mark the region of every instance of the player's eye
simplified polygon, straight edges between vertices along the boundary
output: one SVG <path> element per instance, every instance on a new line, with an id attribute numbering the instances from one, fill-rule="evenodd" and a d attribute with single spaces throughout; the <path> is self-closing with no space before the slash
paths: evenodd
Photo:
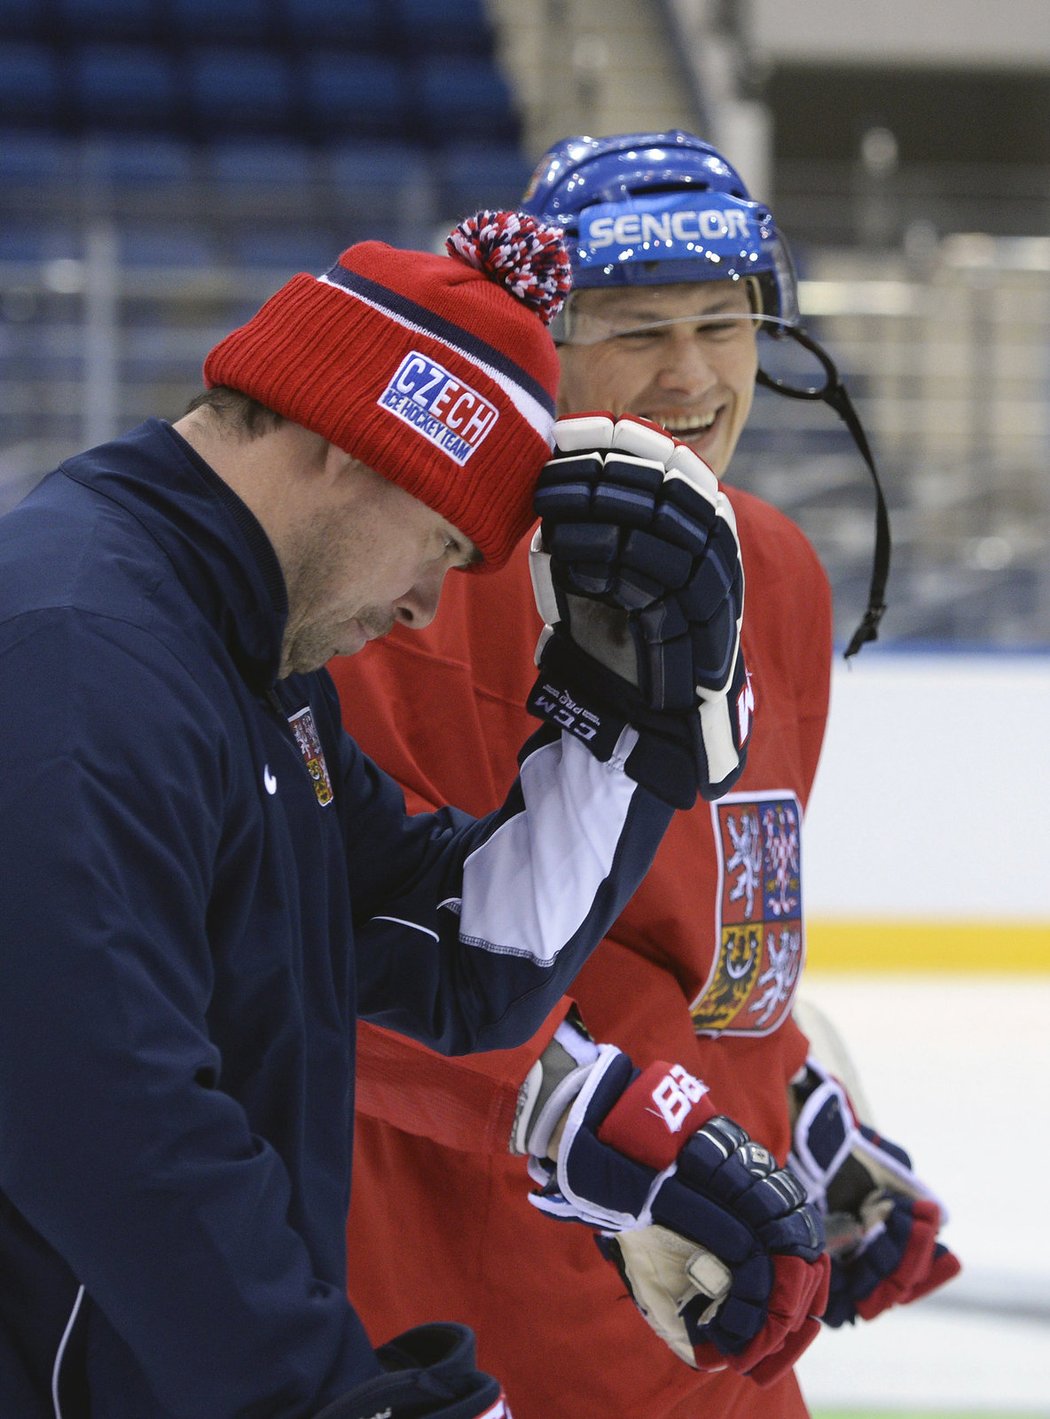
<path id="1" fill-rule="evenodd" d="M 665 333 L 647 326 L 621 332 L 615 337 L 619 342 L 637 344 L 657 340 Z"/>
<path id="2" fill-rule="evenodd" d="M 470 564 L 474 559 L 471 553 L 458 538 L 446 532 L 443 536 L 443 553 L 446 560 L 460 567 L 464 567 Z"/>

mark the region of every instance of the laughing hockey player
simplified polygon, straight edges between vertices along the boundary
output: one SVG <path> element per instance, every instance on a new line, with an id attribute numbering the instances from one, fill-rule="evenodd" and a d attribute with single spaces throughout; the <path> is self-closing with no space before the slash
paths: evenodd
<path id="1" fill-rule="evenodd" d="M 618 1119 L 596 1124 L 626 1064 L 580 1037 L 564 1003 L 525 1049 L 450 1062 L 368 1026 L 361 1039 L 359 1150 L 350 1232 L 376 1238 L 383 1265 L 363 1264 L 350 1277 L 350 1293 L 372 1325 L 396 1329 L 442 1306 L 477 1327 L 481 1359 L 506 1377 L 519 1419 L 695 1419 L 700 1414 L 800 1419 L 807 1413 L 791 1363 L 811 1335 L 913 1300 L 952 1276 L 958 1265 L 937 1239 L 944 1213 L 900 1150 L 864 1130 L 792 1013 L 803 957 L 802 817 L 821 749 L 831 658 L 830 590 L 803 533 L 769 504 L 731 490 L 748 587 L 743 642 L 750 674 L 739 708 L 754 717 L 747 771 L 726 797 L 677 815 L 646 879 L 571 991 L 591 1036 L 624 1049 L 638 1066 L 669 1060 L 686 1072 L 660 1076 L 663 1103 L 689 1120 L 713 1108 L 792 1168 L 834 1235 L 829 1296 L 806 1295 L 811 1324 L 796 1324 L 777 1353 L 756 1340 L 791 1289 L 791 1264 L 754 1248 L 767 1222 L 748 1201 L 749 1224 L 714 1212 L 702 1249 L 648 1226 L 620 1200 L 601 1211 L 573 1199 L 573 1153 L 600 1159 L 603 1128 L 621 1137 Z M 802 339 L 791 261 L 773 220 L 720 153 L 690 134 L 668 132 L 560 142 L 541 161 L 526 203 L 566 229 L 576 288 L 555 327 L 562 367 L 559 408 L 641 414 L 670 430 L 722 477 L 751 411 L 761 346 L 775 332 Z M 505 752 L 521 738 L 538 633 L 525 545 L 478 596 L 453 577 L 446 618 L 421 637 L 393 636 L 355 665 L 333 667 L 347 722 L 423 807 L 453 797 L 476 812 L 498 803 L 506 787 Z M 532 1164 L 538 1195 L 509 1149 L 543 1150 L 544 1127 L 530 1133 L 515 1108 L 544 1110 L 545 1090 L 580 1091 L 556 1167 Z M 870 607 L 854 645 L 875 634 L 888 548 L 881 526 Z M 848 423 L 853 415 L 843 389 L 830 376 L 826 396 Z M 462 705 L 453 731 L 434 706 Z M 546 1214 L 582 1217 L 587 1226 L 555 1225 Z M 630 1290 L 653 1329 L 625 1300 Z M 736 1160 L 735 1133 L 720 1142 Z M 544 599 L 544 621 L 560 613 Z"/>

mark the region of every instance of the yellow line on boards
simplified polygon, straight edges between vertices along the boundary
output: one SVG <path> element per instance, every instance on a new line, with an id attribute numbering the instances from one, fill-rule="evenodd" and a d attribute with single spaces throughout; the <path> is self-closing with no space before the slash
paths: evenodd
<path id="1" fill-rule="evenodd" d="M 1050 972 L 1050 922 L 907 920 L 863 921 L 820 918 L 806 921 L 807 969 L 819 971 L 940 971 L 1001 973 L 1006 972 Z"/>

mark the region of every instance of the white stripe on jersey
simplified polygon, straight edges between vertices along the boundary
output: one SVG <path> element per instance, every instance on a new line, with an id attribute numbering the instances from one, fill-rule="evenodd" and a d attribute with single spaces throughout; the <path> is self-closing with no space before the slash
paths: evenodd
<path id="1" fill-rule="evenodd" d="M 464 867 L 459 939 L 487 950 L 526 957 L 541 965 L 550 966 L 588 917 L 602 882 L 608 877 L 637 785 L 617 767 L 599 762 L 584 745 L 565 734 L 532 752 L 520 767 L 520 780 L 526 810 L 513 816 L 467 858 Z M 618 746 L 617 763 L 622 763 L 619 752 L 626 754 L 633 745 Z M 544 899 L 537 896 L 542 883 Z"/>

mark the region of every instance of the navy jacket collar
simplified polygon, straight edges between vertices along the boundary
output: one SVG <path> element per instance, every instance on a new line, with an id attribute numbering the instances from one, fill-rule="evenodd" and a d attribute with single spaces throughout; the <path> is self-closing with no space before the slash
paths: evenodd
<path id="1" fill-rule="evenodd" d="M 122 506 L 137 519 L 163 550 L 195 603 L 216 627 L 248 685 L 257 693 L 270 689 L 276 681 L 288 608 L 284 579 L 274 549 L 254 514 L 221 478 L 168 423 L 153 418 L 111 445 L 100 445 L 64 462 L 60 471 Z"/>

